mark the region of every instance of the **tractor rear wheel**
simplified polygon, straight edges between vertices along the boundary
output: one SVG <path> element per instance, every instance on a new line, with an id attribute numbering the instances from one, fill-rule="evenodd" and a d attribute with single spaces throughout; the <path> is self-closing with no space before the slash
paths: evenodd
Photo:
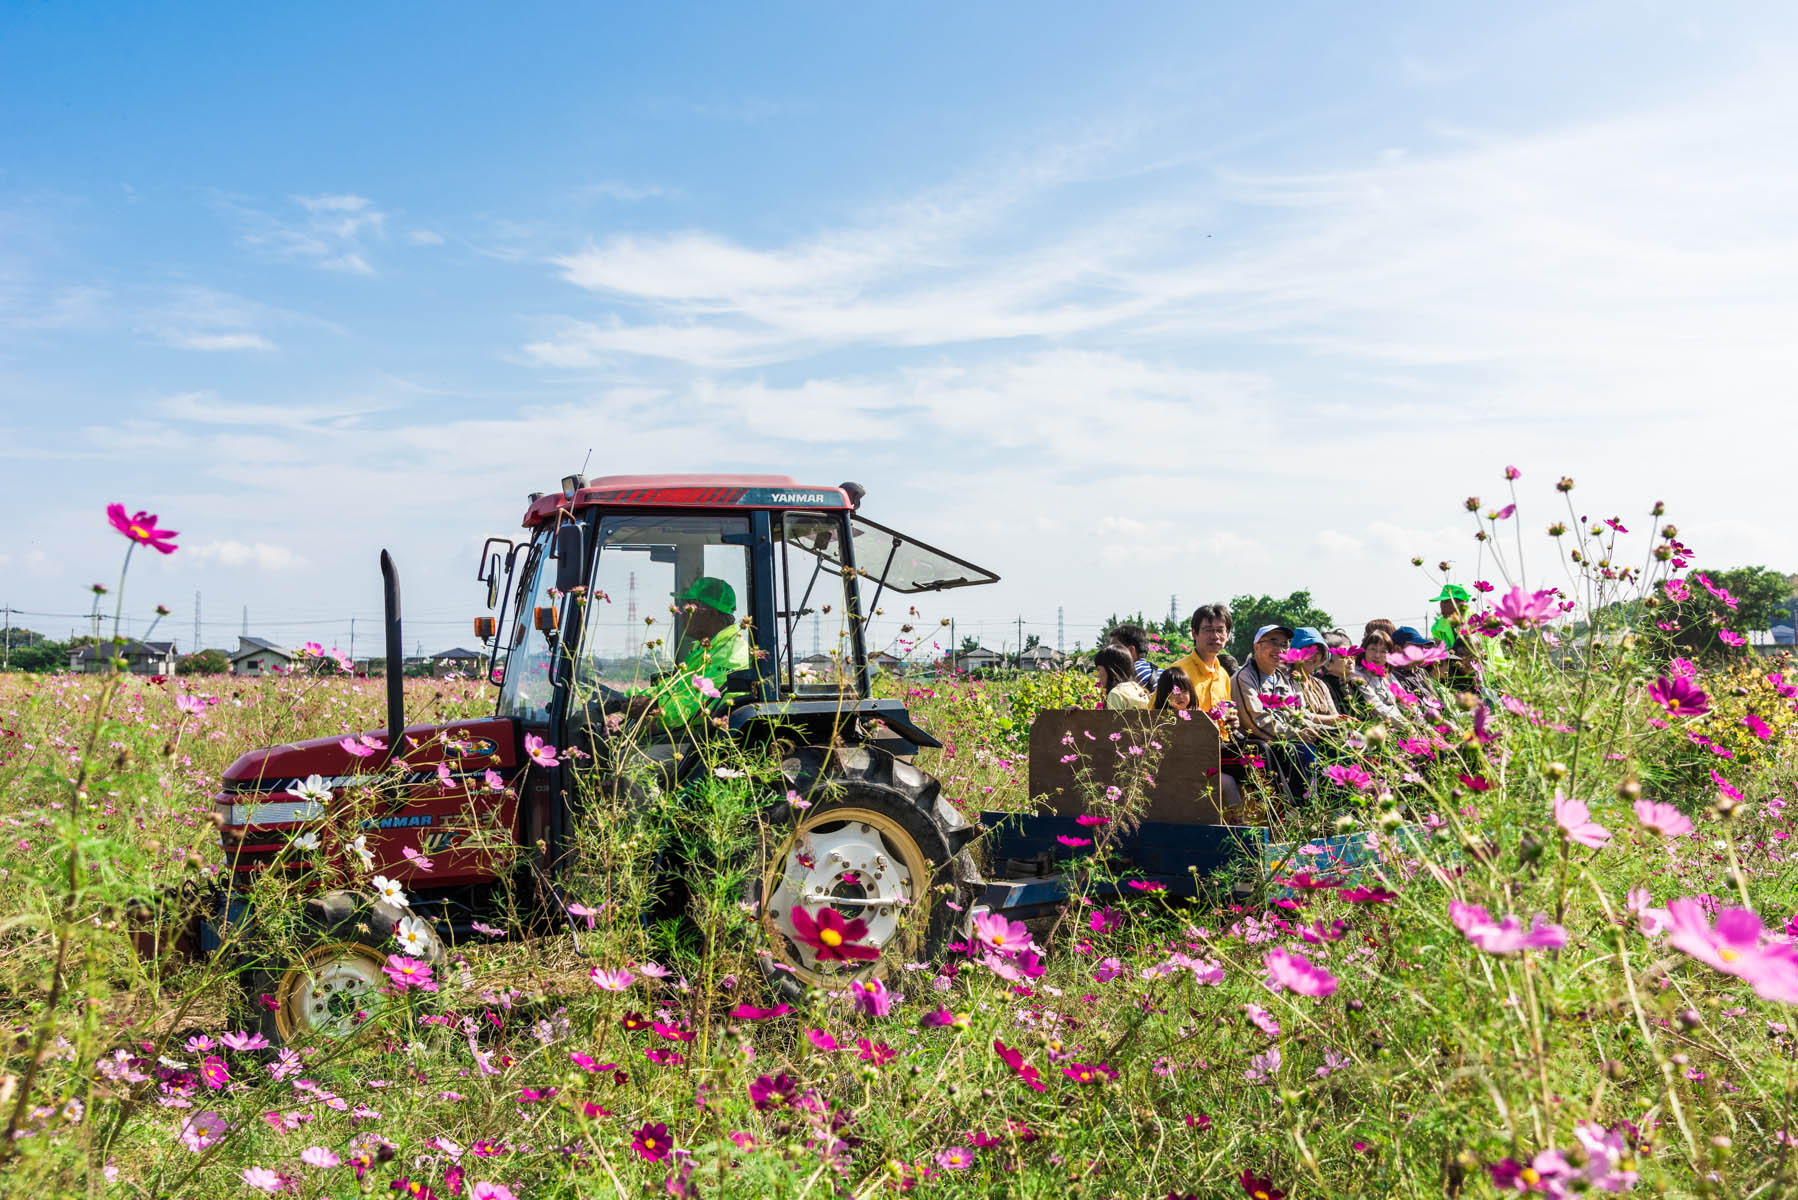
<path id="1" fill-rule="evenodd" d="M 408 913 L 402 908 L 352 892 L 333 892 L 307 899 L 303 916 L 304 932 L 299 949 L 265 955 L 246 976 L 246 989 L 252 1002 L 268 996 L 274 1007 L 257 1004 L 260 1032 L 275 1046 L 347 1037 L 388 1000 L 385 967 L 389 953 L 401 953 L 441 970 L 448 956 L 435 932 L 429 934 L 423 947 L 405 952 L 395 939 L 396 928 Z"/>
<path id="2" fill-rule="evenodd" d="M 867 747 L 805 747 L 783 761 L 782 771 L 799 801 L 774 804 L 761 829 L 747 888 L 759 924 L 762 969 L 778 1000 L 795 1001 L 810 987 L 841 992 L 862 979 L 891 979 L 904 962 L 936 958 L 966 915 L 976 873 L 963 845 L 972 833 L 958 812 L 941 797 L 936 779 L 883 751 Z M 834 932 L 808 941 L 801 930 L 814 930 L 826 911 L 835 912 L 843 927 L 862 930 L 847 945 L 875 952 L 874 958 L 843 958 L 842 935 Z"/>

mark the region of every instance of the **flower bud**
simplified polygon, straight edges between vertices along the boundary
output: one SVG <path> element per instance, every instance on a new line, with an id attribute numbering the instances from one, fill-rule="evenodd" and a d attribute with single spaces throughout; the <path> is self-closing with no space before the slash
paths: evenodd
<path id="1" fill-rule="evenodd" d="M 1696 1009 L 1688 1008 L 1678 1013 L 1677 1018 L 1681 1027 L 1689 1031 L 1698 1028 L 1702 1023 L 1702 1018 Z"/>
<path id="2" fill-rule="evenodd" d="M 1657 500 L 1654 505 L 1651 511 L 1651 515 L 1658 517 L 1664 514 L 1665 510 L 1665 503 Z"/>
<path id="3" fill-rule="evenodd" d="M 1511 465 L 1507 465 L 1504 470 L 1504 478 L 1508 481 L 1514 481 L 1520 478 L 1521 473 L 1519 469 Z"/>
<path id="4" fill-rule="evenodd" d="M 1565 779 L 1569 773 L 1569 769 L 1564 762 L 1556 760 L 1545 765 L 1543 772 L 1549 778 L 1555 780 Z"/>
<path id="5" fill-rule="evenodd" d="M 1618 784 L 1617 793 L 1621 800 L 1632 803 L 1641 798 L 1642 788 L 1639 780 L 1632 776 L 1627 776 Z"/>
<path id="6" fill-rule="evenodd" d="M 1566 524 L 1557 521 L 1548 526 L 1547 531 L 1552 537 L 1559 537 L 1565 534 L 1566 530 Z"/>
<path id="7" fill-rule="evenodd" d="M 1414 556 L 1411 560 L 1411 564 L 1415 567 L 1421 567 L 1423 564 L 1423 559 L 1419 556 Z"/>
<path id="8" fill-rule="evenodd" d="M 1563 476 L 1556 484 L 1557 490 L 1563 493 L 1570 492 L 1574 487 L 1574 481 L 1571 477 Z"/>
<path id="9" fill-rule="evenodd" d="M 1543 848 L 1541 840 L 1532 833 L 1526 831 L 1519 840 L 1518 849 L 1518 861 L 1521 866 L 1527 866 L 1537 861 L 1541 856 Z"/>
<path id="10" fill-rule="evenodd" d="M 1470 496 L 1464 502 L 1464 506 L 1468 512 L 1478 512 L 1481 503 L 1478 497 L 1474 497 Z"/>

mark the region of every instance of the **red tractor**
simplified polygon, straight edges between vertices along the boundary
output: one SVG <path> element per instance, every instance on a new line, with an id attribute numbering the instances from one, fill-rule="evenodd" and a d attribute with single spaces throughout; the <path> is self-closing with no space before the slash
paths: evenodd
<path id="1" fill-rule="evenodd" d="M 404 728 L 398 579 L 384 552 L 388 727 L 359 737 L 322 739 L 246 752 L 227 769 L 216 806 L 230 887 L 200 923 L 197 949 L 246 953 L 249 995 L 264 997 L 263 1031 L 281 1042 L 340 1032 L 377 998 L 390 952 L 436 962 L 505 901 L 535 913 L 539 928 L 568 920 L 556 880 L 578 832 L 577 776 L 568 748 L 583 748 L 579 771 L 604 773 L 622 712 L 666 729 L 666 743 L 638 734 L 633 748 L 654 766 L 654 785 L 678 793 L 704 755 L 679 751 L 694 739 L 723 738 L 775 747 L 785 779 L 767 798 L 766 819 L 777 832 L 749 877 L 771 983 L 790 996 L 809 986 L 839 987 L 934 950 L 964 910 L 975 882 L 963 848 L 975 831 L 910 759 L 938 742 L 914 723 L 901 701 L 872 696 L 866 623 L 886 592 L 913 594 L 994 582 L 995 575 L 860 516 L 860 486 L 806 487 L 783 475 L 566 477 L 560 492 L 530 496 L 523 542 L 489 539 L 478 571 L 493 615 L 476 620 L 487 676 L 500 685 L 492 717 Z M 335 799 L 374 788 L 380 805 L 335 839 L 361 858 L 347 878 L 383 877 L 409 904 L 403 909 L 364 885 L 307 896 L 295 950 L 268 951 L 248 896 L 257 873 L 296 867 L 295 851 L 340 815 Z M 843 965 L 821 961 L 814 931 L 827 910 L 868 927 L 859 942 L 878 957 Z M 734 638 L 732 669 L 720 679 L 681 673 L 699 644 L 714 660 Z M 686 708 L 675 722 L 655 711 Z"/>

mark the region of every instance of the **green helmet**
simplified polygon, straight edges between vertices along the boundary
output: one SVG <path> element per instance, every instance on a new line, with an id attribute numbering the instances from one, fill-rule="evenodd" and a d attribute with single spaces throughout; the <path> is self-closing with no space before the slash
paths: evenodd
<path id="1" fill-rule="evenodd" d="M 675 598 L 675 603 L 682 604 L 692 602 L 702 604 L 726 616 L 735 616 L 736 600 L 734 589 L 729 583 L 715 577 L 699 576 Z"/>
<path id="2" fill-rule="evenodd" d="M 1449 600 L 1464 604 L 1471 602 L 1471 596 L 1464 587 L 1454 584 L 1445 584 L 1439 594 L 1431 599 L 1430 603 L 1438 603 L 1445 600 Z"/>

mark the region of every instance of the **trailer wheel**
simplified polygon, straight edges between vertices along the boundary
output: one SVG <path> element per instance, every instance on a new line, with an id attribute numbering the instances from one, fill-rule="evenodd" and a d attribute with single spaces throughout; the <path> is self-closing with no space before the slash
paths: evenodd
<path id="1" fill-rule="evenodd" d="M 940 794 L 936 779 L 878 749 L 805 747 L 781 764 L 788 784 L 810 807 L 781 802 L 773 805 L 762 826 L 747 888 L 759 925 L 762 970 L 777 998 L 796 1001 L 810 987 L 838 991 L 866 978 L 890 978 L 904 962 L 937 957 L 966 912 L 974 871 L 962 846 L 972 832 Z M 795 925 L 795 909 L 814 922 L 828 909 L 846 922 L 864 921 L 867 932 L 853 944 L 879 952 L 873 960 L 834 961 L 832 950 L 809 945 Z"/>
<path id="2" fill-rule="evenodd" d="M 277 1045 L 346 1037 L 389 999 L 384 990 L 390 982 L 384 972 L 387 956 L 400 951 L 393 935 L 406 910 L 352 892 L 334 892 L 309 899 L 305 904 L 303 948 L 263 959 L 246 974 L 246 989 L 252 1001 L 267 995 L 274 1004 L 272 1011 L 258 1003 L 258 1022 L 263 1035 Z M 448 957 L 441 942 L 433 932 L 425 951 L 411 955 L 440 970 Z"/>

